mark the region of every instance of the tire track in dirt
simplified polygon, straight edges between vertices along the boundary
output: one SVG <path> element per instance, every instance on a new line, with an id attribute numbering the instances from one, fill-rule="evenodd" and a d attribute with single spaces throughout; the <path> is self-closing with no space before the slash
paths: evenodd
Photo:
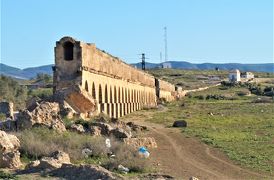
<path id="1" fill-rule="evenodd" d="M 137 124 L 143 125 L 147 126 L 150 130 L 148 135 L 154 137 L 159 147 L 155 150 L 155 154 L 160 153 L 154 157 L 156 161 L 160 163 L 164 173 L 169 173 L 169 174 L 179 178 L 188 178 L 191 176 L 195 176 L 201 179 L 266 179 L 264 178 L 270 179 L 274 178 L 272 177 L 245 169 L 232 163 L 224 154 L 215 149 L 211 152 L 211 148 L 204 144 L 199 141 L 192 138 L 188 138 L 183 135 L 180 129 L 171 128 L 167 128 L 160 124 L 156 124 L 148 122 L 140 121 L 136 121 Z M 167 152 L 173 152 L 171 155 Z"/>
<path id="2" fill-rule="evenodd" d="M 155 133 L 160 134 L 163 138 L 167 140 L 167 141 L 172 147 L 172 148 L 175 152 L 177 156 L 181 161 L 186 162 L 192 166 L 211 175 L 212 176 L 216 177 L 214 178 L 223 177 L 223 175 L 219 173 L 213 172 L 207 169 L 206 168 L 205 166 L 197 162 L 192 162 L 194 161 L 190 160 L 185 156 L 184 157 L 180 151 L 181 150 L 177 144 L 172 140 L 172 138 L 167 135 L 160 130 L 150 129 Z"/>

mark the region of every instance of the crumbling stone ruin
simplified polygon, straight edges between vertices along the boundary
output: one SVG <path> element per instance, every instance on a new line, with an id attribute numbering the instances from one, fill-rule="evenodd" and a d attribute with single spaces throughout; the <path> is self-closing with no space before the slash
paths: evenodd
<path id="1" fill-rule="evenodd" d="M 22 165 L 20 159 L 20 154 L 18 150 L 20 147 L 20 143 L 19 139 L 15 136 L 10 134 L 8 134 L 4 131 L 0 131 L 0 168 L 17 168 L 21 166 Z"/>
<path id="2" fill-rule="evenodd" d="M 0 102 L 0 113 L 1 113 L 5 114 L 7 118 L 11 118 L 12 119 L 14 118 L 13 115 L 14 114 L 13 109 L 13 103 L 11 102 Z"/>
<path id="3" fill-rule="evenodd" d="M 174 85 L 154 77 L 123 62 L 122 60 L 96 48 L 95 44 L 86 43 L 76 40 L 71 37 L 64 37 L 56 42 L 55 53 L 55 66 L 53 67 L 54 75 L 54 93 L 56 98 L 61 102 L 65 102 L 76 112 L 83 115 L 85 117 L 89 117 L 103 112 L 109 116 L 109 117 L 118 118 L 134 111 L 139 110 L 145 107 L 155 107 L 157 104 L 157 98 L 164 98 L 168 101 L 171 101 L 175 99 L 176 93 Z"/>

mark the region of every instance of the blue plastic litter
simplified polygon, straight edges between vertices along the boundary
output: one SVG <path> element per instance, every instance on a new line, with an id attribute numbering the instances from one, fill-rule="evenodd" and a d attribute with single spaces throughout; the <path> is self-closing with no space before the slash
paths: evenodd
<path id="1" fill-rule="evenodd" d="M 138 151 L 142 153 L 144 153 L 148 151 L 145 147 L 140 147 Z"/>

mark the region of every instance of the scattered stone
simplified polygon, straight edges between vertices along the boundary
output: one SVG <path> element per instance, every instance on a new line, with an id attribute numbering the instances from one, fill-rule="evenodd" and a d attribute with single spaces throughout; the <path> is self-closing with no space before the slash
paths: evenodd
<path id="1" fill-rule="evenodd" d="M 199 179 L 193 176 L 188 179 L 190 180 L 199 180 Z"/>
<path id="2" fill-rule="evenodd" d="M 124 166 L 120 164 L 119 166 L 118 164 L 118 171 L 123 172 L 121 173 L 127 174 L 129 172 L 129 168 L 125 167 Z"/>
<path id="3" fill-rule="evenodd" d="M 71 119 L 78 113 L 65 101 L 63 101 L 63 102 L 60 109 L 61 109 L 60 112 L 60 114 L 63 116 L 61 117 L 65 117 L 69 119 Z"/>
<path id="4" fill-rule="evenodd" d="M 81 179 L 95 179 L 108 180 L 121 179 L 123 178 L 119 177 L 106 169 L 100 166 L 96 165 L 80 165 L 80 166 L 69 164 L 63 164 L 61 168 L 57 169 L 54 170 L 50 172 L 50 175 L 70 180 Z"/>
<path id="5" fill-rule="evenodd" d="M 138 125 L 133 122 L 129 122 L 125 124 L 130 127 L 133 131 L 138 131 L 136 132 L 143 131 L 147 130 L 147 127 L 145 126 Z"/>
<path id="6" fill-rule="evenodd" d="M 72 124 L 70 128 L 71 130 L 80 134 L 83 133 L 85 133 L 85 129 L 84 129 L 83 125 L 79 124 Z"/>
<path id="7" fill-rule="evenodd" d="M 90 157 L 91 155 L 92 157 L 92 150 L 88 148 L 84 148 L 82 151 L 82 155 L 86 158 Z"/>
<path id="8" fill-rule="evenodd" d="M 56 151 L 49 157 L 43 157 L 39 162 L 37 161 L 33 161 L 26 166 L 26 169 L 29 169 L 30 171 L 39 170 L 50 170 L 58 168 L 61 168 L 63 164 L 71 164 L 70 162 L 70 158 L 68 154 L 62 151 Z"/>
<path id="9" fill-rule="evenodd" d="M 208 115 L 213 116 L 215 115 L 211 112 L 209 113 L 208 114 Z"/>
<path id="10" fill-rule="evenodd" d="M 20 160 L 20 154 L 18 150 L 20 146 L 20 142 L 18 138 L 16 136 L 5 133 L 7 132 L 1 131 L 0 132 L 0 168 L 19 168 L 22 164 Z"/>
<path id="11" fill-rule="evenodd" d="M 157 148 L 157 144 L 154 138 L 152 137 L 144 137 L 142 138 L 127 138 L 123 139 L 124 143 L 133 147 L 136 148 L 143 147 L 141 146 L 148 148 Z"/>
<path id="12" fill-rule="evenodd" d="M 31 161 L 30 163 L 26 165 L 25 169 L 30 169 L 37 168 L 40 164 L 40 160 L 34 160 L 36 161 Z"/>
<path id="13" fill-rule="evenodd" d="M 91 135 L 96 136 L 101 136 L 101 128 L 97 126 L 92 126 L 91 125 L 90 130 Z"/>
<path id="14" fill-rule="evenodd" d="M 67 131 L 66 130 L 66 128 L 62 120 L 53 120 L 52 123 L 51 128 L 55 130 L 60 133 Z"/>
<path id="15" fill-rule="evenodd" d="M 106 136 L 110 135 L 110 131 L 114 129 L 111 127 L 112 126 L 106 123 L 100 122 L 95 122 L 90 126 L 96 126 L 100 127 L 101 133 L 101 135 L 105 135 Z"/>
<path id="16" fill-rule="evenodd" d="M 130 131 L 128 132 L 127 133 L 124 129 L 118 128 L 114 128 L 116 129 L 112 129 L 110 132 L 110 135 L 114 136 L 116 138 L 120 139 L 127 138 L 131 138 L 131 136 L 132 136 Z"/>
<path id="17" fill-rule="evenodd" d="M 184 120 L 178 120 L 173 123 L 173 127 L 187 127 L 187 122 Z"/>

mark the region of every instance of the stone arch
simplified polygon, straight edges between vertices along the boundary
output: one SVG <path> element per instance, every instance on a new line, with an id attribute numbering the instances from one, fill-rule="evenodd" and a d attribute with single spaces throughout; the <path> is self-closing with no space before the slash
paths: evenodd
<path id="1" fill-rule="evenodd" d="M 134 102 L 134 90 L 132 88 L 131 93 L 131 100 L 129 101 Z"/>
<path id="2" fill-rule="evenodd" d="M 68 61 L 72 61 L 73 60 L 73 56 L 74 52 L 73 53 L 74 45 L 72 42 L 68 41 L 63 44 L 63 49 L 64 55 L 63 53 L 64 59 L 64 60 Z"/>
<path id="3" fill-rule="evenodd" d="M 105 101 L 103 102 L 107 103 L 108 101 L 108 96 L 107 83 L 105 86 Z"/>
<path id="4" fill-rule="evenodd" d="M 126 87 L 124 90 L 125 95 L 124 100 L 125 103 L 127 103 L 127 98 L 128 94 L 127 89 Z"/>
<path id="5" fill-rule="evenodd" d="M 99 95 L 98 99 L 99 103 L 102 103 L 103 98 L 102 100 L 103 97 L 102 94 L 102 88 L 100 83 L 99 85 Z"/>
<path id="6" fill-rule="evenodd" d="M 122 95 L 121 98 L 121 102 L 124 103 L 125 101 L 124 100 L 125 94 L 123 86 L 121 89 L 122 94 L 120 95 Z"/>
<path id="7" fill-rule="evenodd" d="M 131 102 L 131 93 L 129 88 L 128 90 L 128 98 L 127 102 Z"/>
<path id="8" fill-rule="evenodd" d="M 110 92 L 109 90 L 110 94 L 110 103 L 113 103 L 113 96 L 112 91 L 112 87 L 110 85 Z"/>
<path id="9" fill-rule="evenodd" d="M 89 82 L 85 81 L 85 87 L 84 87 L 87 92 L 89 92 L 88 83 Z"/>
<path id="10" fill-rule="evenodd" d="M 119 86 L 118 91 L 118 103 L 121 103 L 121 88 Z"/>
<path id="11" fill-rule="evenodd" d="M 92 84 L 92 95 L 93 99 L 96 99 L 96 91 L 95 88 L 96 90 L 95 86 L 94 81 Z"/>
<path id="12" fill-rule="evenodd" d="M 114 86 L 114 101 L 112 102 L 117 103 L 117 93 L 116 86 Z"/>

